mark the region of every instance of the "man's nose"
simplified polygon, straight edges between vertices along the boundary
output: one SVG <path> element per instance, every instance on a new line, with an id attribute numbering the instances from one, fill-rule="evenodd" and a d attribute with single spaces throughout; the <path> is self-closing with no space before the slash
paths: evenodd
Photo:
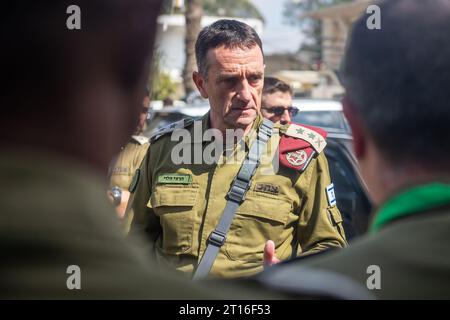
<path id="1" fill-rule="evenodd" d="M 291 122 L 291 117 L 289 111 L 285 109 L 280 119 L 280 123 L 283 124 L 285 124 Z"/>
<path id="2" fill-rule="evenodd" d="M 248 103 L 252 98 L 251 91 L 251 87 L 246 79 L 242 80 L 244 81 L 241 81 L 240 87 L 237 93 L 237 97 L 242 101 L 246 103 Z"/>

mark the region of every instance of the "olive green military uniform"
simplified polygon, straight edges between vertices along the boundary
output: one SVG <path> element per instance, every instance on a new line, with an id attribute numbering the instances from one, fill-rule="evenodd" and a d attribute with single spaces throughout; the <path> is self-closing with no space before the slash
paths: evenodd
<path id="1" fill-rule="evenodd" d="M 56 298 L 72 299 L 77 298 L 113 298 L 130 299 L 135 298 L 158 299 L 184 299 L 239 298 L 261 297 L 261 295 L 224 287 L 218 292 L 208 289 L 202 284 L 196 284 L 167 270 L 160 270 L 146 260 L 147 256 L 145 252 L 131 244 L 122 236 L 117 219 L 112 215 L 113 210 L 104 193 L 105 183 L 87 168 L 58 157 L 34 152 L 14 152 L 10 149 L 0 151 L 0 238 L 1 254 L 0 265 L 1 283 L 0 298 L 33 298 L 37 299 Z M 66 270 L 72 265 L 80 267 L 80 280 L 81 290 L 69 290 L 67 286 L 68 279 L 71 284 L 75 283 L 68 278 L 74 273 Z"/>
<path id="2" fill-rule="evenodd" d="M 281 259 L 288 259 L 296 254 L 314 253 L 332 247 L 343 247 L 346 243 L 341 223 L 342 219 L 338 208 L 328 203 L 325 188 L 331 184 L 327 160 L 323 154 L 312 160 L 306 170 L 301 174 L 289 168 L 281 167 L 277 174 L 264 174 L 272 170 L 272 160 L 280 139 L 288 126 L 277 127 L 268 143 L 268 153 L 269 161 L 263 161 L 256 172 L 245 200 L 239 207 L 235 215 L 225 243 L 222 247 L 209 275 L 220 277 L 237 277 L 253 275 L 263 269 L 263 251 L 266 240 L 274 240 L 276 249 L 276 256 Z M 131 227 L 131 234 L 145 233 L 152 245 L 152 253 L 158 262 L 171 265 L 183 272 L 192 273 L 205 251 L 207 238 L 217 225 L 226 204 L 226 195 L 241 165 L 237 163 L 201 164 L 175 164 L 172 160 L 171 154 L 178 141 L 171 141 L 171 134 L 164 134 L 152 139 L 151 146 L 136 178 L 136 187 L 130 199 L 126 214 L 134 216 Z M 193 124 L 185 127 L 194 138 L 193 149 L 194 156 L 198 156 L 207 147 L 207 143 L 202 141 L 202 135 L 209 126 L 209 113 L 203 117 L 200 135 L 193 133 L 197 125 Z M 246 146 L 251 145 L 256 135 L 246 138 Z M 252 127 L 257 128 L 263 119 L 259 116 Z M 243 144 L 236 144 L 235 149 L 240 148 Z"/>
<path id="3" fill-rule="evenodd" d="M 290 276 L 295 277 L 293 265 L 297 267 L 297 274 L 302 273 L 302 268 L 331 272 L 336 275 L 344 276 L 360 284 L 378 298 L 383 299 L 450 299 L 450 183 L 433 183 L 414 186 L 395 195 L 384 204 L 375 216 L 370 234 L 354 242 L 347 248 L 338 252 L 331 252 L 322 256 L 300 259 L 268 271 L 265 275 L 268 279 L 272 278 L 275 274 L 290 269 Z"/>
<path id="4" fill-rule="evenodd" d="M 113 168 L 111 169 L 110 187 L 117 186 L 124 190 L 128 190 L 133 176 L 135 172 L 139 167 L 146 154 L 149 144 L 148 138 L 143 136 L 133 135 L 131 140 L 122 150 L 118 156 Z"/>

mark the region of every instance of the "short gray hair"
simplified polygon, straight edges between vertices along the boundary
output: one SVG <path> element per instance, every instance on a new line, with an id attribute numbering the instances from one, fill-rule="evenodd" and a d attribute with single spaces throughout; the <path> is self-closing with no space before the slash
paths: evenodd
<path id="1" fill-rule="evenodd" d="M 235 20 L 221 19 L 206 27 L 201 30 L 196 41 L 195 47 L 195 51 L 198 70 L 201 75 L 206 78 L 208 69 L 207 60 L 207 54 L 209 49 L 225 46 L 227 48 L 235 48 L 250 49 L 257 45 L 263 53 L 262 43 L 258 35 L 254 29 L 245 23 Z"/>

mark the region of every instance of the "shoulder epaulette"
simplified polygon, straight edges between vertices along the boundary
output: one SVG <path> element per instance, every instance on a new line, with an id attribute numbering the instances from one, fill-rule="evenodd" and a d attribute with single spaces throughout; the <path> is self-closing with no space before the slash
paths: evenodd
<path id="1" fill-rule="evenodd" d="M 160 129 L 153 133 L 151 137 L 150 138 L 150 142 L 153 142 L 157 140 L 161 137 L 178 129 L 182 129 L 187 127 L 193 123 L 194 119 L 190 118 L 186 118 L 179 121 L 173 123 Z"/>
<path id="2" fill-rule="evenodd" d="M 144 136 L 137 135 L 133 135 L 132 138 L 135 141 L 139 144 L 142 145 L 149 142 L 149 138 L 148 138 Z"/>
<path id="3" fill-rule="evenodd" d="M 306 126 L 293 123 L 290 123 L 286 130 L 284 134 L 288 136 L 300 139 L 309 143 L 314 149 L 317 153 L 321 153 L 327 144 L 325 139 L 327 134 L 325 130 L 316 127 L 310 126 Z"/>
<path id="4" fill-rule="evenodd" d="M 280 129 L 281 138 L 279 144 L 279 159 L 281 164 L 292 169 L 302 172 L 307 168 L 312 159 L 317 157 L 322 152 L 326 145 L 325 139 L 327 134 L 325 130 L 319 128 L 291 123 L 290 124 L 281 126 Z"/>

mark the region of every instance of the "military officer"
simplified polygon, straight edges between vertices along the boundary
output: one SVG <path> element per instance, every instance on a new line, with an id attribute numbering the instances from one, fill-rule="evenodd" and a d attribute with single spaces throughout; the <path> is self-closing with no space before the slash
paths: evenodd
<path id="1" fill-rule="evenodd" d="M 450 156 L 448 123 L 450 123 L 450 91 L 443 88 L 450 88 L 450 38 L 444 30 L 450 30 L 450 3 L 446 0 L 425 0 L 421 1 L 399 0 L 379 2 L 383 17 L 381 30 L 371 30 L 367 28 L 367 15 L 357 20 L 349 40 L 341 74 L 347 94 L 344 100 L 344 111 L 352 128 L 354 139 L 354 149 L 360 165 L 362 175 L 368 186 L 376 208 L 369 234 L 354 242 L 346 249 L 277 266 L 265 274 L 265 280 L 276 278 L 278 290 L 283 278 L 285 288 L 292 287 L 291 279 L 295 279 L 307 269 L 319 272 L 329 272 L 340 278 L 346 278 L 360 284 L 379 299 L 450 299 Z"/>
<path id="2" fill-rule="evenodd" d="M 168 264 L 183 272 L 231 278 L 249 276 L 262 270 L 264 250 L 267 241 L 272 245 L 277 259 L 287 259 L 298 254 L 310 254 L 330 248 L 340 248 L 346 244 L 340 213 L 336 206 L 326 158 L 323 154 L 326 133 L 320 129 L 295 125 L 275 125 L 272 129 L 270 121 L 264 121 L 260 114 L 261 96 L 263 86 L 264 66 L 261 40 L 250 26 L 234 20 L 220 20 L 201 30 L 196 43 L 196 53 L 198 72 L 194 72 L 193 78 L 202 96 L 209 99 L 211 109 L 200 121 L 184 120 L 174 124 L 153 136 L 149 150 L 130 188 L 132 194 L 127 212 L 134 216 L 131 228 L 133 234 L 145 233 L 152 247 L 151 251 L 157 261 L 164 265 Z M 217 133 L 218 145 L 223 145 L 225 133 L 239 131 L 243 137 L 230 147 L 227 143 L 214 164 L 200 159 L 210 145 L 202 137 L 209 135 L 209 129 Z M 226 161 L 243 149 L 243 155 L 255 157 L 253 145 L 258 141 L 265 141 L 266 152 L 260 157 L 260 166 L 252 169 L 240 162 Z M 180 162 L 176 155 L 180 145 L 186 147 L 188 161 Z M 241 176 L 254 169 L 257 173 L 242 186 Z M 172 137 L 181 135 L 193 137 L 190 142 L 180 142 Z M 239 197 L 240 191 L 245 190 L 245 200 Z"/>
<path id="3" fill-rule="evenodd" d="M 109 194 L 113 202 L 116 206 L 116 210 L 118 214 L 119 218 L 123 218 L 129 197 L 129 192 L 128 190 L 135 172 L 139 167 L 146 153 L 149 146 L 149 139 L 142 135 L 145 129 L 149 108 L 149 90 L 147 86 L 145 96 L 142 102 L 142 108 L 139 119 L 139 122 L 135 131 L 130 140 L 115 159 L 110 175 L 110 190 Z"/>

